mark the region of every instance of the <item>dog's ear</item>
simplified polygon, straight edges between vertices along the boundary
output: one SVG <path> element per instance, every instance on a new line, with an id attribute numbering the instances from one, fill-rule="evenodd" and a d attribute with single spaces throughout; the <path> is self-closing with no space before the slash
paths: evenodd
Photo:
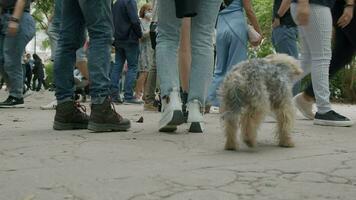
<path id="1" fill-rule="evenodd" d="M 297 60 L 293 57 L 286 54 L 272 54 L 268 56 L 267 55 L 266 60 L 272 64 L 280 64 L 285 65 L 289 67 L 291 71 L 293 76 L 298 76 L 302 74 L 303 72 L 303 71 L 300 66 L 300 61 Z"/>

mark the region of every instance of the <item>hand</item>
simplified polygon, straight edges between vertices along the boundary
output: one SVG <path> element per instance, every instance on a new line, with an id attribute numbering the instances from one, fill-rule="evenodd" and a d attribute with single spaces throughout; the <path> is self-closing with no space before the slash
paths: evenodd
<path id="1" fill-rule="evenodd" d="M 260 38 L 258 41 L 252 42 L 251 43 L 252 46 L 255 47 L 256 47 L 260 45 L 263 39 L 262 34 Z"/>
<path id="2" fill-rule="evenodd" d="M 280 26 L 280 19 L 278 18 L 274 18 L 272 25 L 272 28 L 276 28 L 276 27 Z"/>
<path id="3" fill-rule="evenodd" d="M 346 8 L 345 6 L 342 16 L 338 19 L 337 24 L 339 27 L 344 28 L 350 23 L 353 17 L 353 13 L 354 9 L 352 6 L 347 6 Z"/>
<path id="4" fill-rule="evenodd" d="M 17 22 L 9 21 L 7 32 L 7 36 L 8 35 L 13 37 L 16 36 L 16 35 L 18 31 L 19 24 Z"/>
<path id="5" fill-rule="evenodd" d="M 310 8 L 309 3 L 298 3 L 297 10 L 297 21 L 298 25 L 299 25 L 303 26 L 308 25 L 309 21 L 310 12 Z"/>

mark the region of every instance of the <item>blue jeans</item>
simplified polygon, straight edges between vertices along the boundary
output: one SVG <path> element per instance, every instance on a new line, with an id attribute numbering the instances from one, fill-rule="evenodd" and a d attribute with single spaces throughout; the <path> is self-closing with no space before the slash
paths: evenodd
<path id="1" fill-rule="evenodd" d="M 23 98 L 24 75 L 24 71 L 21 63 L 23 54 L 26 46 L 29 42 L 35 35 L 35 22 L 31 15 L 27 12 L 24 12 L 23 16 L 22 16 L 17 34 L 13 37 L 7 35 L 6 31 L 8 26 L 8 21 L 11 14 L 5 14 L 1 15 L 1 22 L 0 45 L 0 72 L 8 84 L 9 92 L 10 96 L 18 98 Z"/>
<path id="2" fill-rule="evenodd" d="M 224 79 L 226 75 L 234 66 L 242 61 L 247 60 L 248 56 L 247 57 L 248 52 L 247 45 L 248 40 L 247 29 L 247 24 L 244 15 L 243 11 L 237 11 L 227 15 L 223 15 L 219 14 L 217 26 L 216 53 L 216 60 L 217 58 L 216 67 L 214 73 L 213 80 L 209 88 L 207 100 L 210 105 L 220 107 L 220 101 L 218 93 L 220 86 Z"/>
<path id="3" fill-rule="evenodd" d="M 119 85 L 122 72 L 125 61 L 127 60 L 128 66 L 128 70 L 125 77 L 124 91 L 124 99 L 129 100 L 134 98 L 133 93 L 133 87 L 135 82 L 137 78 L 138 65 L 139 49 L 139 43 L 121 43 L 116 45 L 115 52 L 115 62 L 112 69 L 111 74 L 111 80 L 112 86 L 111 84 L 112 98 L 115 99 L 119 98 L 120 89 Z"/>
<path id="4" fill-rule="evenodd" d="M 214 58 L 213 51 L 213 35 L 216 19 L 221 1 L 217 0 L 204 0 L 199 3 L 197 11 L 198 15 L 192 18 L 191 25 L 191 38 L 192 58 L 188 101 L 191 101 L 195 99 L 199 100 L 202 105 L 204 106 L 208 88 L 212 78 Z M 162 97 L 168 96 L 173 88 L 179 88 L 180 85 L 179 80 L 177 53 L 179 42 L 181 22 L 181 19 L 176 18 L 175 11 L 175 0 L 158 0 L 159 11 L 158 16 L 159 20 L 158 25 L 157 49 L 156 59 Z"/>
<path id="5" fill-rule="evenodd" d="M 60 33 L 60 24 L 54 23 L 50 23 L 48 29 L 48 34 L 50 42 L 51 52 L 51 60 L 54 60 L 55 54 L 55 52 L 57 48 L 58 40 Z"/>
<path id="6" fill-rule="evenodd" d="M 283 53 L 292 56 L 297 59 L 299 58 L 298 51 L 297 41 L 298 39 L 298 31 L 297 27 L 289 27 L 281 25 L 273 29 L 272 34 L 272 43 L 277 53 Z M 294 84 L 293 91 L 293 95 L 295 95 L 299 93 L 301 88 L 301 81 L 298 81 L 298 82 Z"/>
<path id="7" fill-rule="evenodd" d="M 88 59 L 88 65 L 90 80 L 90 93 L 93 104 L 101 104 L 110 93 L 110 71 L 111 49 L 113 30 L 111 12 L 111 0 L 63 0 L 62 20 L 60 37 L 58 43 L 58 48 L 56 51 L 54 66 L 54 77 L 56 88 L 56 97 L 59 103 L 73 100 L 74 92 L 73 66 L 75 66 L 76 56 L 76 50 L 83 46 L 85 38 L 85 28 L 88 29 L 90 40 Z"/>

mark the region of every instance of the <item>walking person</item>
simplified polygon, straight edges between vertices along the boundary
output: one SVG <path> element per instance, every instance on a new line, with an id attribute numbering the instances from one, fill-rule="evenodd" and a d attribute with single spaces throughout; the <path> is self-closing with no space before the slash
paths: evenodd
<path id="1" fill-rule="evenodd" d="M 337 0 L 331 11 L 332 11 L 334 32 L 334 43 L 332 47 L 332 53 L 330 65 L 329 70 L 329 77 L 331 78 L 336 75 L 336 73 L 345 67 L 346 65 L 351 63 L 356 53 L 356 37 L 355 39 L 356 31 L 355 4 L 354 0 Z M 315 115 L 313 112 L 312 108 L 315 101 L 315 93 L 312 84 L 309 84 L 303 92 L 297 95 L 294 99 L 297 107 L 306 118 L 313 120 Z"/>
<path id="2" fill-rule="evenodd" d="M 311 73 L 312 84 L 315 96 L 317 111 L 314 117 L 309 115 L 309 119 L 314 119 L 314 125 L 335 126 L 350 126 L 354 123 L 350 119 L 332 110 L 330 101 L 329 78 L 329 69 L 332 52 L 331 50 L 332 22 L 331 8 L 332 8 L 336 0 L 292 0 L 291 9 L 292 16 L 294 20 L 298 25 L 301 42 L 302 67 L 304 71 L 303 77 L 308 74 Z"/>
<path id="3" fill-rule="evenodd" d="M 112 105 L 110 98 L 110 56 L 113 32 L 112 25 L 111 0 L 62 0 L 62 17 L 61 32 L 58 43 L 58 48 L 56 51 L 54 66 L 54 75 L 56 90 L 57 105 L 53 128 L 56 130 L 87 129 L 95 132 L 114 131 L 124 131 L 130 128 L 130 121 L 122 117 L 117 113 Z M 88 59 L 88 64 L 90 80 L 91 112 L 90 117 L 86 114 L 80 105 L 74 101 L 74 89 L 73 68 L 76 58 L 76 50 L 83 46 L 85 39 L 85 28 L 89 29 L 88 30 L 90 41 Z"/>
<path id="4" fill-rule="evenodd" d="M 139 39 L 142 38 L 142 31 L 140 21 L 137 12 L 137 4 L 136 0 L 122 0 L 116 1 L 113 5 L 112 13 L 113 13 L 114 34 L 115 42 L 114 40 L 115 50 L 115 63 L 111 71 L 112 91 L 112 95 L 113 101 L 117 103 L 121 103 L 119 87 L 120 80 L 125 61 L 127 61 L 128 69 L 125 77 L 124 92 L 124 99 L 125 103 L 132 104 L 140 104 L 144 101 L 137 99 L 134 95 L 133 89 L 137 76 L 138 65 L 139 51 Z"/>
<path id="5" fill-rule="evenodd" d="M 140 40 L 140 44 L 139 65 L 139 74 L 136 85 L 135 94 L 135 98 L 140 100 L 143 96 L 144 89 L 149 71 L 153 64 L 153 50 L 151 45 L 150 36 L 150 26 L 152 18 L 152 8 L 150 4 L 144 4 L 141 8 L 139 14 L 143 35 L 141 39 Z"/>
<path id="6" fill-rule="evenodd" d="M 32 85 L 32 90 L 38 91 L 37 92 L 41 90 L 42 86 L 46 87 L 45 78 L 44 63 L 43 65 L 42 60 L 37 54 L 33 54 L 34 64 L 33 71 L 32 69 L 33 74 Z M 36 83 L 37 80 L 37 85 Z"/>
<path id="7" fill-rule="evenodd" d="M 24 83 L 24 71 L 21 63 L 23 54 L 26 46 L 35 34 L 35 22 L 30 13 L 30 8 L 31 0 L 0 0 L 1 14 L 0 21 L 1 25 L 0 36 L 0 73 L 7 84 L 7 88 L 9 89 L 9 95 L 7 99 L 0 103 L 0 107 L 23 107 L 24 105 L 23 93 Z"/>
<path id="8" fill-rule="evenodd" d="M 159 131 L 166 132 L 171 132 L 176 130 L 178 125 L 184 123 L 181 100 L 179 96 L 180 88 L 177 53 L 179 44 L 180 31 L 182 20 L 176 17 L 176 13 L 178 17 L 192 17 L 191 22 L 191 31 L 192 65 L 190 77 L 188 102 L 187 106 L 189 114 L 188 117 L 188 122 L 190 125 L 189 132 L 203 132 L 203 127 L 204 119 L 201 110 L 204 106 L 207 93 L 207 89 L 211 79 L 213 68 L 213 48 L 212 41 L 215 23 L 220 3 L 220 0 L 188 1 L 160 0 L 158 2 L 159 9 L 158 10 L 158 20 L 157 56 L 157 65 L 160 82 L 162 101 L 162 115 L 159 124 Z M 182 7 L 188 8 L 189 11 L 182 9 Z"/>
<path id="9" fill-rule="evenodd" d="M 245 16 L 245 13 L 255 30 L 261 35 L 262 35 L 259 25 L 250 0 L 225 0 L 224 2 L 226 6 L 218 15 L 217 27 L 216 46 L 217 60 L 213 78 L 208 94 L 208 104 L 212 106 L 209 110 L 214 111 L 219 111 L 220 103 L 218 95 L 218 91 L 222 82 L 224 79 L 226 74 L 231 70 L 233 66 L 248 58 L 248 27 Z M 255 46 L 259 45 L 262 39 L 262 37 L 252 45 Z"/>

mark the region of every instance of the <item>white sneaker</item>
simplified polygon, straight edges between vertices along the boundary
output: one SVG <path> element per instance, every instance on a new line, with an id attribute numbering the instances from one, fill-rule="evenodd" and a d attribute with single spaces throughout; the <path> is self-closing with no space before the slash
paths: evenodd
<path id="1" fill-rule="evenodd" d="M 161 118 L 159 124 L 159 131 L 162 132 L 174 132 L 177 128 L 177 126 L 183 124 L 184 122 L 184 117 L 182 111 L 182 106 L 181 99 L 179 96 L 179 89 L 177 88 L 173 88 L 172 92 L 170 93 L 169 97 L 162 99 L 162 113 Z"/>
<path id="2" fill-rule="evenodd" d="M 203 127 L 204 122 L 203 115 L 201 112 L 201 105 L 199 101 L 198 100 L 194 100 L 190 102 L 189 102 L 187 106 L 188 112 L 188 118 L 187 122 L 191 124 L 190 125 L 189 132 L 198 133 L 202 133 L 204 128 Z"/>
<path id="3" fill-rule="evenodd" d="M 212 114 L 220 114 L 220 108 L 215 106 L 211 106 L 210 109 L 209 113 Z"/>
<path id="4" fill-rule="evenodd" d="M 293 100 L 295 104 L 295 105 L 299 111 L 303 114 L 303 116 L 310 120 L 314 120 L 314 117 L 315 115 L 312 110 L 313 110 L 313 104 L 315 103 L 306 100 L 303 96 L 303 93 L 300 93 L 294 97 Z"/>
<path id="5" fill-rule="evenodd" d="M 50 103 L 46 105 L 42 106 L 39 107 L 43 110 L 55 110 L 57 105 L 57 100 L 55 100 Z"/>

